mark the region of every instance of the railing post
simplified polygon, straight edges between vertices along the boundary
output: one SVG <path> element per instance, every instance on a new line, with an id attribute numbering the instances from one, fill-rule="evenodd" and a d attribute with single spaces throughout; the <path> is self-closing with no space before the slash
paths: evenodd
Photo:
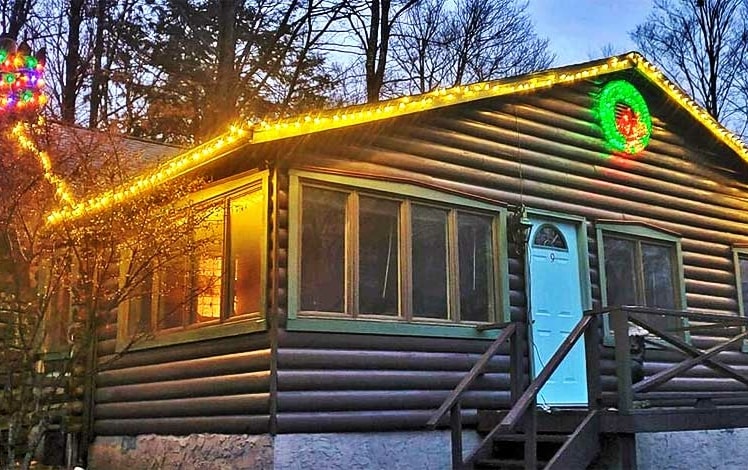
<path id="1" fill-rule="evenodd" d="M 601 405 L 601 384 L 600 361 L 600 316 L 593 313 L 591 321 L 585 333 L 585 346 L 587 373 L 588 405 L 590 411 L 600 409 Z"/>
<path id="2" fill-rule="evenodd" d="M 513 335 L 510 339 L 510 403 L 513 406 L 522 394 L 527 386 L 527 376 L 526 372 L 523 368 L 523 359 L 525 355 L 523 350 L 527 328 L 525 322 L 517 323 L 516 329 Z"/>
<path id="3" fill-rule="evenodd" d="M 525 435 L 524 450 L 525 470 L 537 470 L 537 400 L 533 399 L 525 413 L 523 430 Z"/>
<path id="4" fill-rule="evenodd" d="M 628 311 L 618 309 L 611 311 L 611 325 L 614 330 L 615 348 L 616 368 L 618 388 L 618 405 L 619 413 L 624 414 L 629 414 L 633 406 L 633 398 L 631 369 L 630 346 L 628 331 Z"/>
<path id="5" fill-rule="evenodd" d="M 461 406 L 458 400 L 453 406 L 450 411 L 451 444 L 452 456 L 452 470 L 462 470 L 463 466 L 462 433 Z"/>

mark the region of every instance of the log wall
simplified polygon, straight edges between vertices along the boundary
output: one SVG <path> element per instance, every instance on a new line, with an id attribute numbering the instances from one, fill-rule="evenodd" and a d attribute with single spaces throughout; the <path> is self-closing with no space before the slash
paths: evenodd
<path id="1" fill-rule="evenodd" d="M 748 242 L 748 174 L 743 161 L 701 131 L 701 127 L 634 73 L 628 78 L 636 82 L 650 104 L 654 127 L 651 143 L 642 154 L 630 157 L 610 156 L 592 111 L 599 84 L 587 82 L 510 98 L 490 99 L 385 122 L 364 125 L 296 140 L 282 160 L 289 167 L 420 185 L 487 201 L 549 210 L 585 217 L 588 223 L 590 274 L 594 308 L 601 305 L 595 222 L 602 219 L 636 221 L 681 235 L 688 309 L 736 316 L 738 308 L 731 244 Z M 278 432 L 393 429 L 420 426 L 488 344 L 481 341 L 290 332 L 281 330 L 278 354 Z M 657 404 L 694 405 L 695 398 L 684 399 L 683 391 L 742 391 L 746 388 L 703 367 L 697 367 L 661 387 L 651 400 Z M 469 424 L 475 408 L 508 406 L 508 360 L 505 348 L 492 364 L 491 370 L 465 399 L 464 414 Z M 526 319 L 523 260 L 513 255 L 508 259 L 512 318 Z M 607 402 L 613 403 L 615 386 L 613 348 L 602 347 L 602 385 Z M 650 375 L 682 359 L 681 354 L 653 349 L 647 352 L 646 373 Z M 693 344 L 702 349 L 732 333 L 725 330 L 692 334 Z M 748 356 L 736 349 L 719 355 L 726 362 L 748 372 Z M 717 400 L 748 404 L 748 394 L 732 393 Z M 487 390 L 498 385 L 499 392 Z"/>

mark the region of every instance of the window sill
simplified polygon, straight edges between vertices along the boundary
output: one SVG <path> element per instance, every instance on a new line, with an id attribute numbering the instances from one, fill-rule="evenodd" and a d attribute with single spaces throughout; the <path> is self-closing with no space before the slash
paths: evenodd
<path id="1" fill-rule="evenodd" d="M 221 324 L 209 325 L 183 330 L 159 333 L 136 340 L 128 345 L 127 340 L 117 340 L 117 352 L 121 351 L 125 349 L 129 351 L 133 351 L 180 344 L 200 341 L 238 335 L 266 330 L 267 326 L 264 318 L 253 318 L 251 319 L 236 320 Z"/>
<path id="2" fill-rule="evenodd" d="M 289 318 L 287 324 L 287 331 L 304 331 L 338 333 L 375 334 L 411 336 L 481 339 L 495 339 L 500 332 L 496 330 L 478 331 L 473 324 L 450 324 L 418 323 L 390 320 L 385 320 L 338 318 L 323 318 L 305 317 L 303 318 Z"/>

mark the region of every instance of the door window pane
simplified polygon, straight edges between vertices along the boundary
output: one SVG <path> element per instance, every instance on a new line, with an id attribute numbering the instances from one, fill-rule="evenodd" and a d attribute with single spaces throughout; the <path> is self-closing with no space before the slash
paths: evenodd
<path id="1" fill-rule="evenodd" d="M 604 238 L 605 266 L 607 301 L 607 305 L 637 305 L 636 286 L 636 263 L 635 258 L 636 254 L 634 241 L 606 236 Z"/>
<path id="2" fill-rule="evenodd" d="M 261 297 L 261 255 L 264 236 L 263 203 L 263 193 L 259 190 L 230 200 L 230 274 L 229 278 L 230 302 L 230 316 L 259 312 Z"/>
<path id="3" fill-rule="evenodd" d="M 493 276 L 492 224 L 490 218 L 470 214 L 458 213 L 458 248 L 460 287 L 460 319 L 466 321 L 489 321 L 493 316 L 493 301 L 491 297 L 492 287 L 494 283 Z"/>
<path id="4" fill-rule="evenodd" d="M 412 253 L 413 315 L 419 317 L 448 319 L 447 292 L 447 211 L 439 209 L 412 205 Z"/>
<path id="5" fill-rule="evenodd" d="M 363 314 L 378 314 L 397 315 L 399 310 L 398 283 L 399 212 L 400 202 L 361 196 L 359 206 L 359 312 Z"/>
<path id="6" fill-rule="evenodd" d="M 304 187 L 302 195 L 302 239 L 301 262 L 301 310 L 312 311 L 343 312 L 345 301 L 344 287 L 345 283 L 345 223 L 347 194 L 340 192 L 308 187 Z"/>

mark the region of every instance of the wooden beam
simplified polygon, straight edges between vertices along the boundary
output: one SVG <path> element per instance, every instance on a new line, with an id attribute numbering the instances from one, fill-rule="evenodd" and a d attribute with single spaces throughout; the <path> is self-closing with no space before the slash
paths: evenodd
<path id="1" fill-rule="evenodd" d="M 654 334 L 692 357 L 697 357 L 701 355 L 702 351 L 694 347 L 677 337 L 661 330 L 649 324 L 636 315 L 630 315 L 630 321 L 638 326 L 646 329 Z M 704 365 L 711 368 L 716 371 L 736 380 L 748 386 L 748 378 L 733 368 L 723 363 L 715 358 L 709 358 L 704 361 Z"/>
<path id="2" fill-rule="evenodd" d="M 484 331 L 498 329 L 502 329 L 506 328 L 512 324 L 512 322 L 500 322 L 498 323 L 482 324 L 478 325 L 475 327 L 477 331 Z"/>
<path id="3" fill-rule="evenodd" d="M 494 341 L 485 352 L 478 360 L 466 376 L 461 381 L 426 424 L 428 428 L 434 429 L 442 418 L 458 401 L 461 396 L 473 383 L 478 376 L 483 373 L 484 369 L 503 343 L 516 331 L 516 324 L 510 324 Z"/>
<path id="4" fill-rule="evenodd" d="M 461 407 L 459 401 L 453 405 L 450 411 L 451 444 L 452 470 L 462 470 L 463 466 L 462 453 L 462 428 Z"/>
<path id="5" fill-rule="evenodd" d="M 664 383 L 683 372 L 707 360 L 723 351 L 735 343 L 741 341 L 748 336 L 748 330 L 719 345 L 717 345 L 701 353 L 701 355 L 687 359 L 676 365 L 643 380 L 632 387 L 634 392 L 645 392 Z"/>

